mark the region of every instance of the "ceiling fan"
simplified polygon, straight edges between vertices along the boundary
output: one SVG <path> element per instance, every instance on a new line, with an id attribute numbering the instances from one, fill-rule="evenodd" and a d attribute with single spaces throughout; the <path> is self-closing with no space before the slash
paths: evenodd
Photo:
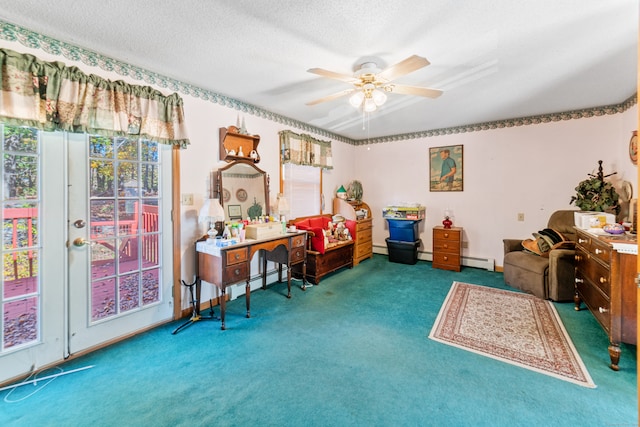
<path id="1" fill-rule="evenodd" d="M 374 111 L 387 100 L 385 92 L 436 98 L 442 94 L 442 90 L 392 83 L 397 78 L 427 66 L 431 63 L 425 58 L 416 55 L 412 55 L 402 61 L 383 70 L 379 69 L 375 62 L 366 62 L 351 76 L 318 68 L 312 68 L 306 71 L 314 74 L 352 84 L 354 88 L 346 89 L 341 91 L 307 103 L 307 105 L 314 105 L 333 100 L 351 94 L 349 101 L 356 108 L 363 107 L 364 111 L 369 112 Z"/>

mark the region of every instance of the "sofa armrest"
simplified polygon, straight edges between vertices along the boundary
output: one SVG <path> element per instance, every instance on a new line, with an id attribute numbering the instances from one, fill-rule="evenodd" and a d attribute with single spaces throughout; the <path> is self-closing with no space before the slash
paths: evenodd
<path id="1" fill-rule="evenodd" d="M 569 249 L 554 249 L 549 252 L 549 267 L 548 278 L 549 276 L 548 290 L 549 298 L 555 301 L 567 301 L 572 299 L 574 295 L 575 281 L 575 250 Z"/>
<path id="2" fill-rule="evenodd" d="M 504 254 L 506 254 L 510 252 L 519 251 L 523 250 L 522 241 L 522 239 L 503 239 L 504 250 Z"/>

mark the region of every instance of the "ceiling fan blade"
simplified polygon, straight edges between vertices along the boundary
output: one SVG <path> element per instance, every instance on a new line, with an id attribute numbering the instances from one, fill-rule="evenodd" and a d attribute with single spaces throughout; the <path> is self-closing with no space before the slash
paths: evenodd
<path id="1" fill-rule="evenodd" d="M 313 101 L 307 102 L 306 105 L 310 105 L 309 106 L 318 104 L 324 102 L 330 101 L 341 97 L 352 93 L 356 90 L 352 88 L 353 89 L 347 89 L 324 97 Z"/>
<path id="2" fill-rule="evenodd" d="M 312 68 L 307 70 L 307 72 L 315 74 L 321 76 L 350 83 L 354 83 L 360 81 L 352 76 L 347 75 L 319 68 Z"/>
<path id="3" fill-rule="evenodd" d="M 428 66 L 430 63 L 426 58 L 415 55 L 412 55 L 404 60 L 387 68 L 381 72 L 377 74 L 377 78 L 385 80 L 389 82 L 399 77 L 410 73 L 424 67 Z"/>
<path id="4" fill-rule="evenodd" d="M 392 93 L 393 93 L 422 96 L 432 98 L 436 98 L 440 96 L 444 91 L 440 90 L 423 87 L 410 86 L 404 85 L 392 84 L 388 86 L 388 87 Z"/>

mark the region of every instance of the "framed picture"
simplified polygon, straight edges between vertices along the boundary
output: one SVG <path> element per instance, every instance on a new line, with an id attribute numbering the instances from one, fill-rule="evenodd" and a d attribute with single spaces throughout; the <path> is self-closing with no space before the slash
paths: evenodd
<path id="1" fill-rule="evenodd" d="M 430 191 L 440 191 L 444 192 L 451 191 L 463 191 L 463 145 L 452 145 L 452 146 L 430 147 L 429 152 L 430 178 Z"/>
<path id="2" fill-rule="evenodd" d="M 233 220 L 234 219 L 242 219 L 242 216 L 241 205 L 228 205 L 228 209 L 229 219 Z"/>
<path id="3" fill-rule="evenodd" d="M 247 191 L 241 188 L 236 191 L 236 196 L 237 200 L 241 202 L 245 202 L 247 199 L 248 196 Z"/>

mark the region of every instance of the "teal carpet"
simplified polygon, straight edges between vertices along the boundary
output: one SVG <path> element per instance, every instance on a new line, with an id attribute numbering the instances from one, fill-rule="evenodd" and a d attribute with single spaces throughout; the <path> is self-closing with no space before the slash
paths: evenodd
<path id="1" fill-rule="evenodd" d="M 588 310 L 574 311 L 572 302 L 555 305 L 597 388 L 586 388 L 430 340 L 426 337 L 454 280 L 506 289 L 501 274 L 467 267 L 459 273 L 431 269 L 431 263 L 420 261 L 415 265 L 391 264 L 385 256 L 377 255 L 350 270 L 340 270 L 304 292 L 296 287 L 290 300 L 285 299 L 286 284 L 275 284 L 266 291 L 258 290 L 252 293 L 251 319 L 245 319 L 244 297 L 227 304 L 227 331 L 221 331 L 218 322 L 201 321 L 172 336 L 171 331 L 182 322 L 174 322 L 60 366 L 66 371 L 95 364 L 94 368 L 60 377 L 27 398 L 38 387 L 29 385 L 0 393 L 0 425 L 5 426 L 347 426 L 578 426 L 637 425 L 636 346 L 624 346 L 619 373 L 608 369 L 607 337 Z"/>

